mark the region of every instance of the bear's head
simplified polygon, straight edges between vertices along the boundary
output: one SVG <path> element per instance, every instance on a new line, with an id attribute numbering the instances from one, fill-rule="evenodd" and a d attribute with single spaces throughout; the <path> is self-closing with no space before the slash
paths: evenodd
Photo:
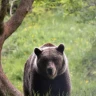
<path id="1" fill-rule="evenodd" d="M 66 69 L 66 65 L 65 56 L 63 52 L 64 52 L 64 46 L 65 45 L 61 44 L 60 45 L 56 47 L 57 46 L 46 47 L 39 49 L 41 48 L 36 48 L 34 49 L 34 53 L 35 53 L 37 57 L 36 61 L 38 72 L 38 73 L 47 78 L 52 79 L 53 79 L 57 76 L 63 74 Z"/>

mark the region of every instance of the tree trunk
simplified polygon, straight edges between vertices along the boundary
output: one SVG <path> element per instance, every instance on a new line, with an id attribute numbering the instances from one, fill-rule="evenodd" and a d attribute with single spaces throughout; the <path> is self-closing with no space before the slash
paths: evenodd
<path id="1" fill-rule="evenodd" d="M 4 22 L 4 18 L 6 14 L 7 7 L 7 3 L 8 5 L 9 0 L 2 0 L 1 2 L 0 17 L 0 96 L 23 96 L 23 94 L 17 89 L 16 89 L 8 79 L 4 73 L 3 70 L 1 62 L 1 53 L 4 42 L 15 30 L 19 27 L 23 20 L 26 15 L 31 8 L 31 6 L 33 2 L 33 0 L 21 0 L 20 4 L 15 14 L 5 23 Z"/>

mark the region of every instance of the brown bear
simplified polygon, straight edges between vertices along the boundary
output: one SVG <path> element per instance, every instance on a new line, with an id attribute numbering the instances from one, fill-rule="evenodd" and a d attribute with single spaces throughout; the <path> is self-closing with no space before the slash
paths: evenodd
<path id="1" fill-rule="evenodd" d="M 24 92 L 24 96 L 70 96 L 71 88 L 70 78 L 68 68 L 68 63 L 67 58 L 64 52 L 64 46 L 65 45 L 61 44 L 58 46 L 56 46 L 50 43 L 46 43 L 48 44 L 45 44 L 39 48 L 35 48 L 34 51 L 27 61 L 25 65 L 24 72 L 24 79 L 23 77 L 24 81 L 23 86 Z"/>

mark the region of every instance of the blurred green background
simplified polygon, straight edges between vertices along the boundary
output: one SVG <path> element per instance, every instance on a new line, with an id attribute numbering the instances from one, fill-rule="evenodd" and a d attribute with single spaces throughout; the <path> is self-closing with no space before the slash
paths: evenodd
<path id="1" fill-rule="evenodd" d="M 6 74 L 12 83 L 21 91 L 23 90 L 22 83 L 23 85 L 23 77 L 24 65 L 26 61 L 30 55 L 33 51 L 35 47 L 40 47 L 42 44 L 50 42 L 56 45 L 60 45 L 58 44 L 63 43 L 65 44 L 65 52 L 68 58 L 69 62 L 70 75 L 72 84 L 72 96 L 96 96 L 96 0 L 58 0 L 35 0 L 34 4 L 33 5 L 33 10 L 29 12 L 29 13 L 24 20 L 21 25 L 11 37 L 7 39 L 3 47 L 2 54 L 2 62 L 4 70 Z M 9 11 L 8 13 L 5 20 L 5 21 L 9 19 L 10 17 Z M 18 5 L 19 1 L 19 0 L 13 3 Z"/>

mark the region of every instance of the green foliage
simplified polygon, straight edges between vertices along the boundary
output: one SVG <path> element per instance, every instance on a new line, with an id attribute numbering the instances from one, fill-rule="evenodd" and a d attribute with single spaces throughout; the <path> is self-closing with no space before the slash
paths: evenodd
<path id="1" fill-rule="evenodd" d="M 86 73 L 86 77 L 90 79 L 88 80 L 95 80 L 96 78 L 96 64 L 95 66 L 96 62 L 96 34 L 94 33 L 93 33 L 90 41 L 92 45 L 91 48 L 91 50 L 88 50 L 85 56 L 84 57 L 83 61 L 82 62 L 84 66 L 85 68 L 86 66 L 86 70 L 84 70 Z"/>
<path id="2" fill-rule="evenodd" d="M 50 0 L 51 4 L 56 3 L 55 7 L 53 9 L 49 1 L 44 3 L 46 1 L 38 0 L 34 2 L 35 9 L 34 7 L 33 12 L 28 14 L 21 26 L 5 43 L 3 48 L 2 55 L 2 61 L 5 73 L 6 73 L 8 77 L 12 82 L 18 88 L 22 91 L 23 73 L 24 65 L 27 59 L 33 51 L 35 47 L 38 47 L 45 43 L 49 42 L 53 43 L 57 45 L 61 43 L 65 43 L 65 52 L 67 55 L 69 62 L 70 73 L 72 84 L 72 96 L 95 96 L 96 92 L 96 65 L 96 39 L 96 18 L 89 19 L 88 18 L 86 22 L 84 21 L 86 17 L 86 15 L 83 15 L 83 18 L 82 18 L 80 17 L 82 12 L 78 11 L 81 7 L 83 1 L 79 1 L 73 0 L 74 3 L 75 1 L 76 6 L 70 4 L 73 3 L 67 0 L 60 0 L 60 2 L 56 0 L 56 2 L 54 3 L 54 1 Z M 69 9 L 73 8 L 73 7 L 77 10 L 72 13 L 71 14 Z M 57 2 L 62 3 L 61 5 L 58 5 Z M 49 7 L 48 3 L 49 3 L 51 7 L 49 9 Z M 82 14 L 83 14 L 85 14 L 83 10 Z M 67 6 L 68 3 L 70 6 Z M 79 7 L 78 10 L 76 8 Z M 91 75 L 87 74 L 91 73 Z M 79 4 L 80 6 L 76 5 Z M 93 9 L 90 10 L 94 11 Z M 39 1 L 38 2 L 38 3 L 35 2 Z M 76 14 L 73 13 L 75 12 Z"/>
<path id="3" fill-rule="evenodd" d="M 85 22 L 91 20 L 96 19 L 96 9 L 95 11 L 96 7 L 96 0 L 78 0 L 80 1 L 76 0 L 58 0 L 60 1 L 56 0 L 36 0 L 34 6 L 37 7 L 35 6 L 40 7 L 42 8 L 43 6 L 43 10 L 44 12 L 44 8 L 47 12 L 49 10 L 54 11 L 58 10 L 59 7 L 61 11 L 63 8 L 63 11 L 65 15 L 64 16 L 71 14 L 75 14 L 74 15 L 79 17 L 79 21 L 81 22 Z"/>

